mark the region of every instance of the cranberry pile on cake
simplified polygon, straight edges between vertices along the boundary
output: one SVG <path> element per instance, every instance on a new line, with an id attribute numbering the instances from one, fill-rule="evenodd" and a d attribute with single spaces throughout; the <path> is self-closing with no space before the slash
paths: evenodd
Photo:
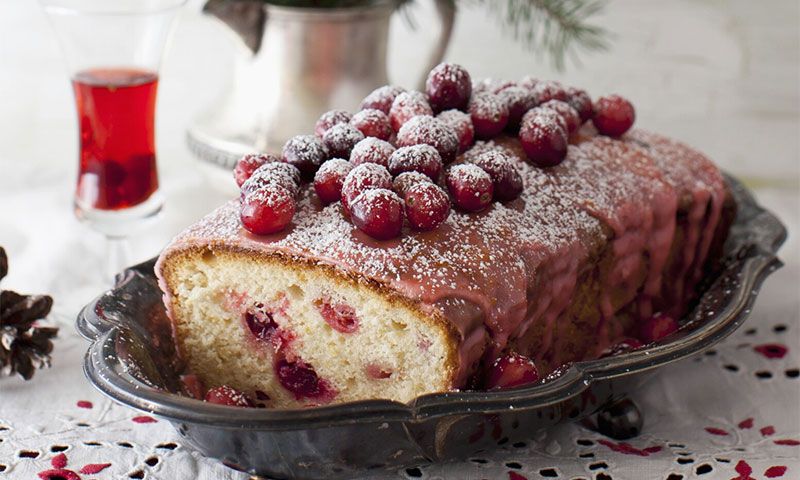
<path id="1" fill-rule="evenodd" d="M 369 95 L 355 114 L 335 109 L 322 115 L 311 134 L 292 137 L 279 154 L 256 154 L 243 157 L 233 171 L 242 193 L 178 236 L 162 254 L 156 267 L 180 353 L 195 377 L 193 392 L 215 403 L 290 408 L 378 398 L 407 402 L 426 393 L 475 388 L 510 388 L 539 381 L 565 363 L 638 349 L 675 331 L 704 274 L 719 255 L 735 210 L 720 172 L 703 154 L 657 134 L 631 129 L 635 115 L 632 104 L 616 94 L 592 100 L 586 91 L 526 76 L 522 81 L 473 81 L 461 66 L 442 63 L 430 73 L 424 93 L 385 85 Z"/>

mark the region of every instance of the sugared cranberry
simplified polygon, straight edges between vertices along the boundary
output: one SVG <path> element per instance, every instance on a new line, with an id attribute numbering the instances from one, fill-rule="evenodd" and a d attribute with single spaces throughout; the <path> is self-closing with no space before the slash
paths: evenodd
<path id="1" fill-rule="evenodd" d="M 286 189 L 277 185 L 270 185 L 253 191 L 244 196 L 241 205 L 240 217 L 243 225 L 249 232 L 258 235 L 265 235 L 274 233 L 284 230 L 290 223 L 294 215 L 296 206 L 294 196 Z"/>
<path id="2" fill-rule="evenodd" d="M 517 198 L 523 190 L 523 182 L 522 177 L 518 170 L 514 165 L 510 157 L 498 150 L 491 150 L 480 155 L 472 161 L 476 165 L 488 173 L 492 180 L 493 186 L 494 198 L 501 201 L 508 201 Z"/>
<path id="3" fill-rule="evenodd" d="M 350 121 L 352 117 L 350 113 L 344 110 L 332 110 L 322 114 L 315 124 L 315 133 L 318 137 L 322 138 L 327 131 L 328 130 L 335 125 L 351 122 Z"/>
<path id="4" fill-rule="evenodd" d="M 376 109 L 367 109 L 357 112 L 351 119 L 350 123 L 361 132 L 366 137 L 374 137 L 383 140 L 388 140 L 393 136 L 393 132 L 389 118 L 384 112 Z"/>
<path id="5" fill-rule="evenodd" d="M 495 84 L 495 80 L 491 78 L 484 78 L 479 80 L 474 80 L 472 84 L 472 93 L 493 92 L 494 84 Z"/>
<path id="6" fill-rule="evenodd" d="M 518 82 L 518 86 L 528 89 L 533 89 L 541 80 L 531 75 L 527 75 L 520 80 L 522 81 Z"/>
<path id="7" fill-rule="evenodd" d="M 383 188 L 366 190 L 357 196 L 349 205 L 352 222 L 357 228 L 371 237 L 380 240 L 388 240 L 399 236 L 403 225 L 403 202 L 397 194 L 390 190 Z"/>
<path id="8" fill-rule="evenodd" d="M 423 231 L 433 230 L 446 220 L 450 212 L 450 200 L 447 194 L 437 185 L 433 183 L 423 182 L 411 186 L 405 193 L 404 198 L 406 210 L 406 216 L 412 228 Z"/>
<path id="9" fill-rule="evenodd" d="M 238 407 L 255 407 L 254 402 L 243 393 L 233 388 L 226 385 L 223 385 L 218 387 L 210 389 L 205 396 L 205 401 L 215 404 Z"/>
<path id="10" fill-rule="evenodd" d="M 473 95 L 470 100 L 468 108 L 477 138 L 487 139 L 495 136 L 501 132 L 507 125 L 509 118 L 509 112 L 505 101 L 498 95 L 491 93 L 484 92 Z"/>
<path id="11" fill-rule="evenodd" d="M 658 314 L 646 320 L 641 324 L 639 334 L 641 341 L 646 344 L 658 341 L 678 330 L 679 326 L 678 322 L 673 318 L 664 314 Z"/>
<path id="12" fill-rule="evenodd" d="M 459 153 L 463 153 L 473 145 L 475 132 L 470 115 L 459 110 L 452 109 L 441 112 L 436 118 L 452 128 L 458 137 L 459 145 Z"/>
<path id="13" fill-rule="evenodd" d="M 399 131 L 403 124 L 413 117 L 420 115 L 433 115 L 433 111 L 428 102 L 427 98 L 423 93 L 416 91 L 410 91 L 408 92 L 403 92 L 397 95 L 392 104 L 389 114 L 391 125 L 394 131 Z"/>
<path id="14" fill-rule="evenodd" d="M 390 158 L 396 148 L 389 142 L 372 137 L 367 137 L 356 144 L 351 152 L 350 161 L 355 165 L 359 165 L 363 163 L 374 163 L 388 168 Z"/>
<path id="15" fill-rule="evenodd" d="M 554 111 L 564 120 L 567 130 L 570 135 L 578 130 L 581 124 L 580 117 L 577 111 L 566 102 L 558 100 L 551 100 L 541 104 L 539 108 L 548 108 Z"/>
<path id="16" fill-rule="evenodd" d="M 498 94 L 506 103 L 509 113 L 509 117 L 507 127 L 509 130 L 514 131 L 518 129 L 522 118 L 526 112 L 537 105 L 537 98 L 534 93 L 528 89 L 521 87 L 514 86 L 501 90 Z"/>
<path id="17" fill-rule="evenodd" d="M 629 101 L 622 97 L 617 95 L 610 95 L 597 100 L 594 105 L 594 115 L 592 120 L 599 133 L 610 136 L 621 136 L 631 128 L 635 120 L 635 111 L 633 106 Z"/>
<path id="18" fill-rule="evenodd" d="M 392 176 L 386 168 L 380 165 L 373 163 L 365 163 L 354 167 L 346 177 L 343 183 L 341 197 L 342 203 L 345 213 L 349 214 L 350 210 L 350 203 L 360 194 L 369 189 L 379 188 L 390 189 L 392 184 Z"/>
<path id="19" fill-rule="evenodd" d="M 432 146 L 424 144 L 398 148 L 391 156 L 389 162 L 389 171 L 394 177 L 402 173 L 415 171 L 423 174 L 427 176 L 433 181 L 437 181 L 441 173 L 443 166 L 441 158 L 437 150 Z"/>
<path id="20" fill-rule="evenodd" d="M 297 400 L 305 398 L 328 401 L 334 397 L 336 393 L 326 381 L 319 378 L 313 367 L 301 361 L 292 362 L 282 359 L 275 363 L 276 374 L 281 385 L 287 390 L 292 393 Z"/>
<path id="21" fill-rule="evenodd" d="M 499 94 L 509 88 L 517 87 L 519 86 L 517 82 L 512 80 L 503 80 L 501 81 L 496 81 L 492 90 L 491 91 L 492 93 Z"/>
<path id="22" fill-rule="evenodd" d="M 536 382 L 540 379 L 538 371 L 533 361 L 529 358 L 515 352 L 511 352 L 497 359 L 493 364 L 489 373 L 486 384 L 486 389 L 500 389 L 511 388 Z"/>
<path id="23" fill-rule="evenodd" d="M 519 139 L 529 161 L 538 167 L 548 167 L 560 164 L 567 155 L 567 132 L 563 125 L 563 119 L 554 111 L 537 107 L 529 111 L 523 118 L 519 134 Z"/>
<path id="24" fill-rule="evenodd" d="M 426 79 L 426 89 L 432 109 L 437 112 L 449 109 L 465 109 L 468 103 L 472 90 L 472 81 L 470 76 L 466 69 L 459 65 L 450 63 L 442 63 L 433 68 Z"/>
<path id="25" fill-rule="evenodd" d="M 415 171 L 410 171 L 401 173 L 395 177 L 392 187 L 393 191 L 403 198 L 410 187 L 419 183 L 432 183 L 432 180 L 425 174 Z"/>
<path id="26" fill-rule="evenodd" d="M 397 96 L 401 93 L 406 91 L 402 87 L 385 85 L 374 90 L 362 101 L 360 108 L 363 110 L 368 109 L 377 109 L 388 115 L 390 111 L 392 104 Z"/>
<path id="27" fill-rule="evenodd" d="M 299 193 L 300 174 L 297 168 L 290 164 L 279 162 L 265 164 L 258 168 L 241 187 L 241 200 L 251 192 L 272 185 L 277 185 L 283 187 L 291 193 L 294 198 Z"/>
<path id="28" fill-rule="evenodd" d="M 314 188 L 320 200 L 324 205 L 338 201 L 341 197 L 342 188 L 344 180 L 353 167 L 352 163 L 342 159 L 333 159 L 324 163 L 315 174 L 314 181 Z"/>
<path id="29" fill-rule="evenodd" d="M 359 142 L 365 138 L 363 133 L 348 123 L 341 123 L 333 126 L 326 131 L 323 137 L 323 142 L 328 150 L 330 158 L 338 158 L 349 159 L 353 147 Z"/>
<path id="30" fill-rule="evenodd" d="M 592 118 L 593 114 L 593 106 L 591 98 L 588 93 L 584 90 L 572 87 L 568 87 L 566 90 L 568 98 L 567 101 L 578 113 L 582 123 Z"/>
<path id="31" fill-rule="evenodd" d="M 604 358 L 618 355 L 630 352 L 640 348 L 644 345 L 640 341 L 634 338 L 624 338 L 606 349 L 600 354 L 600 358 Z"/>
<path id="32" fill-rule="evenodd" d="M 330 298 L 317 299 L 314 303 L 323 319 L 330 327 L 339 332 L 348 334 L 355 333 L 359 327 L 359 321 L 354 308 L 347 304 L 342 302 L 332 302 Z"/>
<path id="33" fill-rule="evenodd" d="M 451 163 L 456 158 L 459 148 L 459 139 L 454 129 L 440 120 L 430 116 L 418 116 L 410 119 L 401 127 L 398 133 L 396 143 L 399 147 L 403 147 L 422 144 L 426 144 L 435 148 L 441 157 L 441 161 L 445 164 Z"/>
<path id="34" fill-rule="evenodd" d="M 474 164 L 460 164 L 454 166 L 447 171 L 447 186 L 455 204 L 462 209 L 467 211 L 474 212 L 482 210 L 488 206 L 491 202 L 493 194 L 493 183 L 489 174 Z"/>
<path id="35" fill-rule="evenodd" d="M 311 179 L 316 171 L 323 162 L 329 158 L 328 150 L 319 138 L 314 135 L 298 135 L 290 139 L 283 147 L 282 152 L 283 159 L 286 163 L 296 166 L 305 179 Z"/>
<path id="36" fill-rule="evenodd" d="M 280 162 L 281 160 L 279 156 L 267 153 L 262 153 L 258 154 L 251 154 L 243 156 L 237 163 L 233 171 L 233 174 L 236 182 L 239 187 L 261 166 L 268 163 Z"/>
<path id="37" fill-rule="evenodd" d="M 557 100 L 566 101 L 568 98 L 566 90 L 562 84 L 555 81 L 545 80 L 543 81 L 538 81 L 531 89 L 536 96 L 539 102 L 543 103 L 553 99 Z"/>

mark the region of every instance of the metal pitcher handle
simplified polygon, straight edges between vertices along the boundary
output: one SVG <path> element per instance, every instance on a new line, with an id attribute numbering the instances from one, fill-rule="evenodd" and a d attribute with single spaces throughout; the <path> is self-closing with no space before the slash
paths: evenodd
<path id="1" fill-rule="evenodd" d="M 421 73 L 421 77 L 417 84 L 417 89 L 421 91 L 425 91 L 425 83 L 428 73 L 437 65 L 442 62 L 451 38 L 456 14 L 456 6 L 454 0 L 435 0 L 435 6 L 441 25 L 441 30 L 439 38 L 434 48 L 431 52 L 426 67 Z"/>

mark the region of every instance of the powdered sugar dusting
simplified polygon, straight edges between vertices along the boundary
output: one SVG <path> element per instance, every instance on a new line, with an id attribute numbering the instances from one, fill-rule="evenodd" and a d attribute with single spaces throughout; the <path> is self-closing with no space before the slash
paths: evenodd
<path id="1" fill-rule="evenodd" d="M 223 206 L 180 235 L 167 249 L 173 250 L 192 245 L 222 245 L 301 258 L 330 266 L 365 279 L 376 281 L 421 304 L 426 309 L 437 310 L 443 300 L 461 301 L 477 305 L 484 314 L 482 325 L 475 326 L 451 319 L 466 341 L 476 328 L 487 328 L 499 349 L 527 321 L 528 289 L 542 273 L 544 263 L 571 256 L 570 261 L 577 265 L 604 239 L 608 228 L 620 235 L 640 222 L 653 221 L 654 203 L 672 190 L 645 149 L 633 144 L 633 140 L 619 140 L 584 134 L 580 144 L 570 145 L 567 157 L 561 165 L 545 169 L 534 167 L 527 162 L 518 140 L 504 137 L 476 144 L 455 163 L 470 162 L 486 151 L 502 151 L 522 175 L 524 190 L 517 199 L 504 203 L 494 202 L 484 211 L 473 214 L 455 211 L 435 230 L 421 233 L 404 228 L 401 238 L 378 242 L 359 231 L 343 216 L 340 202 L 321 207 L 312 190 L 304 186 L 299 196 L 293 227 L 279 234 L 260 237 L 251 235 L 241 228 L 238 217 L 238 203 L 234 201 Z M 383 183 L 389 173 L 376 164 L 364 164 L 351 171 L 350 177 L 359 169 L 375 169 L 383 172 L 363 172 L 364 178 Z M 483 354 L 483 348 L 462 352 L 465 366 Z M 458 168 L 473 168 L 480 174 L 487 174 L 473 164 Z"/>

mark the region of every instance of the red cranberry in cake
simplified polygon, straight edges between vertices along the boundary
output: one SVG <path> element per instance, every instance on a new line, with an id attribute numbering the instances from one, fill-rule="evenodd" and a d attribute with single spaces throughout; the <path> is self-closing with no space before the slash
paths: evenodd
<path id="1" fill-rule="evenodd" d="M 588 93 L 584 90 L 572 87 L 568 87 L 566 90 L 568 98 L 567 101 L 578 113 L 582 123 L 592 118 L 593 114 L 593 106 L 591 98 Z"/>
<path id="2" fill-rule="evenodd" d="M 247 193 L 242 200 L 240 215 L 242 225 L 250 232 L 257 235 L 265 235 L 274 233 L 284 230 L 289 224 L 294 216 L 296 205 L 293 195 L 286 189 L 277 185 L 267 185 Z"/>
<path id="3" fill-rule="evenodd" d="M 287 189 L 295 198 L 299 192 L 300 174 L 297 168 L 285 163 L 277 162 L 275 163 L 267 163 L 258 168 L 241 187 L 241 199 L 251 192 L 272 185 L 277 185 Z"/>
<path id="4" fill-rule="evenodd" d="M 617 95 L 610 95 L 597 100 L 594 105 L 594 116 L 592 120 L 599 133 L 605 135 L 617 137 L 622 135 L 631 128 L 635 120 L 635 111 L 633 106 L 629 101 L 622 97 Z"/>
<path id="5" fill-rule="evenodd" d="M 449 169 L 447 173 L 446 183 L 451 196 L 456 206 L 466 211 L 475 212 L 485 209 L 491 203 L 493 195 L 493 183 L 489 174 L 474 164 L 458 164 Z"/>
<path id="6" fill-rule="evenodd" d="M 367 190 L 357 196 L 349 205 L 351 220 L 357 228 L 371 237 L 380 240 L 386 240 L 398 237 L 400 235 L 403 223 L 403 202 L 397 194 L 385 188 L 377 188 Z"/>
<path id="7" fill-rule="evenodd" d="M 402 147 L 398 148 L 391 156 L 389 162 L 389 171 L 394 177 L 402 173 L 415 171 L 424 174 L 433 181 L 437 181 L 441 173 L 443 166 L 441 158 L 437 150 L 432 146 L 425 144 Z"/>
<path id="8" fill-rule="evenodd" d="M 338 332 L 348 334 L 355 333 L 359 327 L 359 320 L 353 307 L 345 303 L 332 301 L 328 296 L 324 298 L 317 299 L 314 303 L 323 319 L 329 326 Z"/>
<path id="9" fill-rule="evenodd" d="M 318 137 L 322 138 L 327 131 L 328 130 L 335 125 L 351 122 L 351 114 L 344 110 L 332 110 L 322 114 L 315 124 L 315 133 Z"/>
<path id="10" fill-rule="evenodd" d="M 453 128 L 436 118 L 429 116 L 419 116 L 411 118 L 400 129 L 397 136 L 396 144 L 401 147 L 423 144 L 429 145 L 435 148 L 438 152 L 443 163 L 448 164 L 455 160 L 459 149 L 459 139 Z"/>
<path id="11" fill-rule="evenodd" d="M 393 136 L 393 132 L 389 118 L 384 112 L 376 109 L 366 109 L 358 112 L 353 116 L 350 122 L 355 128 L 362 132 L 363 136 L 378 138 L 384 140 L 388 140 Z"/>
<path id="12" fill-rule="evenodd" d="M 571 134 L 575 132 L 580 128 L 581 122 L 578 112 L 566 102 L 558 100 L 550 100 L 541 104 L 539 108 L 548 108 L 554 111 L 564 120 L 568 134 Z"/>
<path id="13" fill-rule="evenodd" d="M 275 365 L 276 375 L 281 386 L 293 394 L 297 400 L 304 399 L 312 399 L 321 401 L 326 403 L 333 399 L 338 392 L 329 385 L 324 379 L 320 379 L 312 366 L 300 361 L 290 362 L 285 359 L 280 359 Z"/>
<path id="14" fill-rule="evenodd" d="M 477 138 L 487 139 L 495 136 L 501 132 L 507 125 L 509 117 L 509 112 L 505 101 L 498 95 L 491 93 L 484 92 L 473 95 L 469 103 L 468 108 Z"/>
<path id="15" fill-rule="evenodd" d="M 223 385 L 209 390 L 205 396 L 205 401 L 215 404 L 238 407 L 255 407 L 254 402 L 243 393 L 233 388 L 226 385 Z"/>
<path id="16" fill-rule="evenodd" d="M 448 196 L 441 187 L 433 183 L 427 182 L 420 182 L 409 187 L 406 191 L 404 196 L 406 216 L 412 228 L 423 231 L 433 230 L 446 220 L 450 212 L 450 200 Z"/>
<path id="17" fill-rule="evenodd" d="M 351 152 L 350 161 L 355 165 L 359 165 L 363 163 L 374 163 L 388 168 L 390 158 L 396 148 L 389 142 L 373 137 L 367 137 L 356 144 Z"/>
<path id="18" fill-rule="evenodd" d="M 463 153 L 471 147 L 474 142 L 474 138 L 475 132 L 470 115 L 459 110 L 451 109 L 439 113 L 436 118 L 452 128 L 456 134 L 459 144 L 459 153 Z"/>
<path id="19" fill-rule="evenodd" d="M 568 98 L 566 90 L 562 84 L 555 81 L 546 80 L 544 81 L 538 81 L 531 89 L 536 96 L 539 102 L 543 103 L 554 99 L 564 101 L 568 100 Z"/>
<path id="20" fill-rule="evenodd" d="M 264 308 L 263 304 L 258 303 L 254 308 L 248 309 L 245 313 L 243 319 L 247 328 L 256 340 L 271 343 L 276 347 L 275 338 L 279 328 L 272 315 L 269 311 Z"/>
<path id="21" fill-rule="evenodd" d="M 480 155 L 471 162 L 476 165 L 488 173 L 492 180 L 494 193 L 494 198 L 501 201 L 508 201 L 517 198 L 523 190 L 523 182 L 521 174 L 507 155 L 498 150 L 490 150 Z"/>
<path id="22" fill-rule="evenodd" d="M 263 153 L 258 154 L 251 154 L 243 156 L 237 163 L 233 171 L 234 178 L 238 186 L 241 187 L 242 185 L 258 168 L 267 163 L 281 162 L 281 158 L 273 154 Z"/>
<path id="23" fill-rule="evenodd" d="M 465 109 L 468 103 L 472 90 L 472 81 L 468 72 L 460 65 L 449 63 L 441 63 L 432 69 L 427 78 L 426 83 L 426 91 L 432 108 L 437 112 L 449 109 Z"/>
<path id="24" fill-rule="evenodd" d="M 419 115 L 433 115 L 433 111 L 428 102 L 427 97 L 422 93 L 417 91 L 401 92 L 393 101 L 389 114 L 390 122 L 392 127 L 395 131 L 399 131 L 403 124 L 412 118 Z"/>
<path id="25" fill-rule="evenodd" d="M 507 127 L 512 130 L 518 129 L 521 120 L 526 112 L 537 105 L 537 98 L 534 93 L 528 89 L 521 87 L 513 86 L 504 89 L 497 93 L 506 102 L 509 113 L 509 118 Z"/>
<path id="26" fill-rule="evenodd" d="M 342 123 L 333 126 L 326 131 L 323 137 L 323 144 L 327 147 L 330 157 L 348 159 L 354 146 L 359 142 L 365 138 L 363 133 L 348 123 Z"/>
<path id="27" fill-rule="evenodd" d="M 324 204 L 328 204 L 340 200 L 344 180 L 349 172 L 353 169 L 352 163 L 342 159 L 333 159 L 324 163 L 316 173 L 314 179 L 314 188 L 320 200 Z"/>
<path id="28" fill-rule="evenodd" d="M 392 190 L 403 198 L 410 187 L 419 183 L 432 183 L 432 180 L 425 174 L 415 171 L 409 171 L 398 174 L 393 181 Z"/>
<path id="29" fill-rule="evenodd" d="M 360 108 L 361 110 L 370 109 L 377 109 L 388 115 L 390 111 L 392 104 L 397 96 L 401 93 L 405 92 L 404 88 L 397 86 L 392 86 L 386 85 L 373 90 L 362 102 Z"/>
<path id="30" fill-rule="evenodd" d="M 373 363 L 369 363 L 365 368 L 365 372 L 368 377 L 375 380 L 380 380 L 387 379 L 391 377 L 392 373 L 391 369 L 386 367 L 382 367 Z"/>
<path id="31" fill-rule="evenodd" d="M 664 314 L 657 314 L 642 323 L 640 327 L 639 336 L 641 340 L 644 344 L 655 342 L 662 339 L 672 333 L 678 330 L 679 326 L 677 321 L 673 318 Z"/>
<path id="32" fill-rule="evenodd" d="M 551 110 L 537 107 L 529 111 L 523 118 L 519 134 L 519 139 L 529 161 L 539 167 L 548 167 L 558 165 L 563 161 L 567 154 L 568 140 L 567 132 L 563 125 L 563 121 L 559 115 Z"/>
<path id="33" fill-rule="evenodd" d="M 392 185 L 392 177 L 387 169 L 380 165 L 372 163 L 365 163 L 354 167 L 346 177 L 343 183 L 341 199 L 345 212 L 349 214 L 350 208 L 350 203 L 360 194 L 369 189 L 379 188 L 390 189 Z"/>
<path id="34" fill-rule="evenodd" d="M 311 179 L 316 171 L 323 162 L 329 158 L 328 150 L 319 138 L 314 135 L 298 135 L 287 141 L 282 150 L 282 155 L 284 162 L 295 166 L 306 179 Z"/>
<path id="35" fill-rule="evenodd" d="M 486 389 L 500 389 L 511 388 L 536 382 L 540 379 L 538 371 L 533 361 L 529 358 L 515 352 L 511 352 L 497 359 L 491 367 L 486 383 Z"/>

